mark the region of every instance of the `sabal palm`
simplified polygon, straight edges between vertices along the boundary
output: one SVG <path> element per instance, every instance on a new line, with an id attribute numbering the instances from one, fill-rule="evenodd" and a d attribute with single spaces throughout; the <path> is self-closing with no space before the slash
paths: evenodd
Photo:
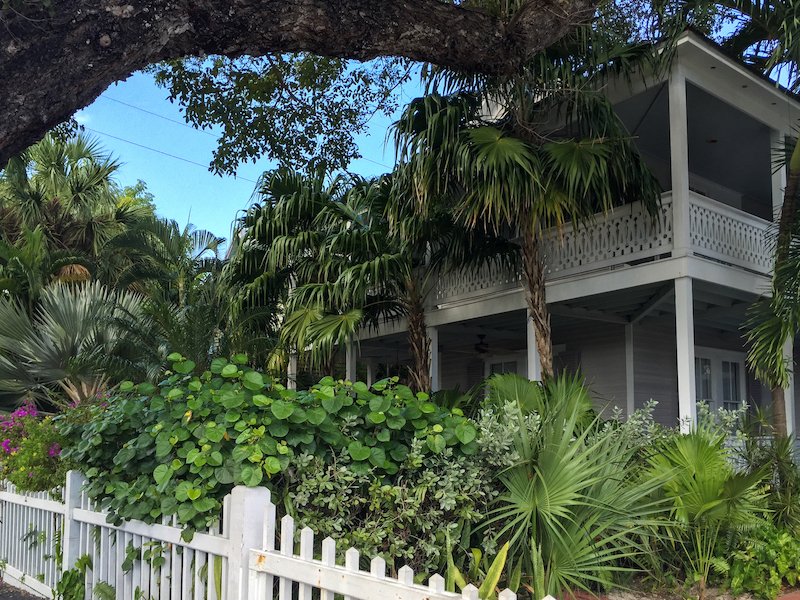
<path id="1" fill-rule="evenodd" d="M 44 229 L 48 242 L 54 249 L 80 251 L 88 257 L 98 256 L 101 247 L 124 227 L 119 217 L 112 177 L 118 168 L 118 164 L 102 152 L 98 144 L 81 135 L 65 141 L 50 135 L 18 156 L 11 159 L 0 177 L 0 206 L 4 240 L 15 240 L 21 233 L 23 227 L 33 229 L 39 226 Z"/>
<path id="2" fill-rule="evenodd" d="M 561 98 L 555 93 L 538 103 L 509 104 L 500 114 L 486 115 L 480 97 L 470 94 L 458 94 L 448 97 L 433 95 L 417 100 L 409 106 L 396 126 L 397 143 L 404 166 L 404 186 L 415 191 L 423 208 L 431 198 L 446 196 L 452 199 L 456 217 L 467 226 L 517 233 L 528 309 L 535 328 L 543 376 L 553 375 L 551 332 L 545 295 L 542 238 L 544 230 L 571 222 L 577 227 L 591 222 L 594 214 L 629 201 L 641 200 L 647 210 L 654 211 L 658 204 L 660 187 L 645 167 L 623 126 L 605 100 L 596 94 L 587 91 L 577 99 Z M 558 127 L 532 134 L 528 125 L 520 125 L 522 119 L 529 124 L 544 122 L 565 106 L 570 117 Z"/>
<path id="3" fill-rule="evenodd" d="M 125 292 L 113 292 L 96 282 L 84 284 L 55 284 L 45 288 L 32 317 L 17 300 L 7 297 L 0 298 L 0 390 L 16 398 L 27 397 L 58 404 L 56 391 L 62 393 L 74 404 L 92 397 L 120 377 L 144 376 L 153 364 L 147 348 L 140 343 L 141 335 L 150 329 L 143 312 L 143 297 Z"/>

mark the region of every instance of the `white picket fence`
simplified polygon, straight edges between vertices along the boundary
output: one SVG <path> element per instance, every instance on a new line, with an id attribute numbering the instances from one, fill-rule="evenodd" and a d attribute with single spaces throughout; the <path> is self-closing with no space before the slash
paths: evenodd
<path id="1" fill-rule="evenodd" d="M 276 510 L 267 489 L 238 487 L 225 499 L 219 525 L 206 532 L 197 532 L 189 543 L 181 538 L 182 529 L 173 520 L 154 525 L 130 520 L 117 526 L 106 522 L 106 514 L 96 510 L 82 489 L 84 480 L 78 472 L 69 472 L 61 501 L 51 499 L 45 494 L 20 493 L 7 483 L 0 490 L 0 563 L 5 581 L 50 598 L 63 570 L 73 568 L 82 557 L 88 557 L 91 565 L 86 574 L 86 598 L 91 599 L 99 586 L 111 586 L 118 600 L 302 600 L 343 598 L 347 600 L 439 600 L 478 599 L 478 590 L 470 585 L 460 594 L 444 592 L 444 578 L 435 574 L 425 586 L 415 584 L 413 571 L 406 566 L 398 570 L 396 578 L 387 576 L 385 562 L 379 556 L 366 561 L 352 548 L 343 553 L 343 564 L 337 564 L 336 542 L 328 537 L 317 546 L 312 529 L 302 529 L 297 543 L 293 519 L 284 516 L 277 531 Z M 517 597 L 510 589 L 500 593 L 499 600 L 513 600 Z M 59 565 L 54 550 L 59 539 L 62 553 Z M 361 565 L 369 565 L 369 571 L 361 570 Z"/>

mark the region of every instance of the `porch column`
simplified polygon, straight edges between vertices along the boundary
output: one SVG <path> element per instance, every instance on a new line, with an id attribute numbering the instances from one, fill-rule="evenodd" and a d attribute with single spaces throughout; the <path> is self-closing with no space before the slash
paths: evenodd
<path id="1" fill-rule="evenodd" d="M 296 353 L 291 353 L 289 357 L 287 369 L 287 389 L 297 389 L 297 381 L 298 361 Z"/>
<path id="2" fill-rule="evenodd" d="M 789 383 L 784 391 L 786 420 L 787 430 L 787 435 L 791 436 L 794 432 L 795 420 L 794 375 L 793 339 L 789 338 L 784 344 L 783 349 L 783 356 L 789 368 Z"/>
<path id="3" fill-rule="evenodd" d="M 676 334 L 678 389 L 678 399 L 679 417 L 682 431 L 688 432 L 696 421 L 695 362 L 692 279 L 688 277 L 675 278 Z"/>
<path id="4" fill-rule="evenodd" d="M 427 332 L 430 345 L 430 371 L 431 391 L 434 392 L 441 390 L 440 375 L 440 365 L 439 343 L 438 328 L 433 326 L 427 328 Z"/>
<path id="5" fill-rule="evenodd" d="M 356 356 L 355 345 L 351 338 L 346 342 L 345 371 L 345 379 L 352 382 L 356 380 L 357 372 Z"/>
<path id="6" fill-rule="evenodd" d="M 625 345 L 626 367 L 626 382 L 627 416 L 629 417 L 635 412 L 635 398 L 634 394 L 635 390 L 634 369 L 634 325 L 631 323 L 625 325 Z"/>
<path id="7" fill-rule="evenodd" d="M 676 60 L 668 81 L 670 152 L 671 166 L 673 232 L 673 256 L 682 256 L 688 254 L 690 250 L 689 172 L 688 153 L 688 126 L 687 115 L 686 82 L 685 75 L 680 65 Z"/>
<path id="8" fill-rule="evenodd" d="M 371 358 L 366 360 L 366 382 L 369 387 L 373 386 L 374 380 L 374 374 L 373 359 Z"/>
<path id="9" fill-rule="evenodd" d="M 772 199 L 773 221 L 777 222 L 779 218 L 784 196 L 784 191 L 786 184 L 786 173 L 785 166 L 782 166 L 772 173 L 771 179 L 772 183 Z M 785 145 L 784 132 L 776 130 L 771 130 L 771 147 L 774 151 L 778 149 L 783 150 Z"/>
<path id="10" fill-rule="evenodd" d="M 531 317 L 529 312 L 527 312 L 526 325 L 527 349 L 527 376 L 530 381 L 541 381 L 542 377 L 541 372 L 541 363 L 537 345 L 536 344 L 536 331 Z"/>

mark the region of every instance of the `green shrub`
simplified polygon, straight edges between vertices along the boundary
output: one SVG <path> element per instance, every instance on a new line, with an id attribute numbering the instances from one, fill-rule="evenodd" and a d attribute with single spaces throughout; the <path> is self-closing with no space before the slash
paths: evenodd
<path id="1" fill-rule="evenodd" d="M 20 491 L 51 491 L 63 485 L 69 462 L 61 460 L 62 445 L 64 440 L 57 430 L 51 418 L 40 416 L 32 404 L 26 404 L 7 416 L 0 424 L 0 479 L 10 480 Z"/>
<path id="2" fill-rule="evenodd" d="M 779 594 L 783 585 L 796 586 L 800 575 L 800 541 L 788 531 L 770 524 L 750 534 L 742 540 L 738 549 L 734 551 L 728 560 L 730 585 L 732 591 L 736 594 L 748 592 L 766 600 L 774 600 Z"/>
<path id="3" fill-rule="evenodd" d="M 328 465 L 344 454 L 350 459 L 349 471 L 387 482 L 399 472 L 414 447 L 423 458 L 450 450 L 454 457 L 472 455 L 478 450 L 476 426 L 457 410 L 447 411 L 430 402 L 427 394 L 415 394 L 394 380 L 379 381 L 370 390 L 364 383 L 347 383 L 327 378 L 307 391 L 290 391 L 258 372 L 244 367 L 246 356 L 238 355 L 231 362 L 215 358 L 209 371 L 194 375 L 194 364 L 177 354 L 169 356 L 173 369 L 159 385 L 123 383 L 109 401 L 68 413 L 60 419 L 60 429 L 65 437 L 65 457 L 82 466 L 89 481 L 86 491 L 109 511 L 111 520 L 130 519 L 157 522 L 165 515 L 176 515 L 190 536 L 193 530 L 208 526 L 218 518 L 223 497 L 236 485 L 268 485 L 279 498 L 286 495 L 287 475 L 302 455 L 314 455 Z"/>

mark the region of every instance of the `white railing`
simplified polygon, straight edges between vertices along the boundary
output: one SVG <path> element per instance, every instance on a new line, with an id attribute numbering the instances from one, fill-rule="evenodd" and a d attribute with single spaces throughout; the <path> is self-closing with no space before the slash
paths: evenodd
<path id="1" fill-rule="evenodd" d="M 545 265 L 548 281 L 595 271 L 615 269 L 673 255 L 673 217 L 671 193 L 665 193 L 655 219 L 644 211 L 640 202 L 617 208 L 605 215 L 598 215 L 594 221 L 578 228 L 569 225 L 546 232 L 543 247 Z M 689 225 L 692 254 L 762 274 L 769 274 L 773 265 L 768 239 L 769 223 L 755 216 L 691 192 Z M 520 273 L 507 271 L 494 266 L 488 266 L 465 273 L 450 273 L 439 278 L 435 298 L 436 304 L 518 288 L 521 281 Z"/>
<path id="2" fill-rule="evenodd" d="M 0 560 L 4 564 L 3 569 L 5 577 L 25 584 L 30 589 L 41 594 L 50 595 L 61 573 L 61 565 L 56 564 L 54 546 L 62 531 L 64 506 L 61 502 L 53 500 L 46 492 L 38 493 L 18 493 L 12 484 L 7 484 L 5 491 L 0 491 Z"/>
<path id="3" fill-rule="evenodd" d="M 670 253 L 673 246 L 671 195 L 667 194 L 663 197 L 659 212 L 655 218 L 646 212 L 639 202 L 616 208 L 605 215 L 598 215 L 594 221 L 577 228 L 569 225 L 559 230 L 548 230 L 545 240 L 545 264 L 549 279 L 626 264 Z"/>
<path id="4" fill-rule="evenodd" d="M 671 197 L 669 193 L 663 196 L 659 214 L 654 218 L 643 210 L 640 202 L 616 208 L 605 215 L 597 215 L 593 222 L 577 228 L 569 225 L 546 232 L 543 251 L 546 270 L 549 280 L 565 277 L 578 273 L 610 268 L 671 253 L 673 245 Z M 520 287 L 521 274 L 490 265 L 468 272 L 447 273 L 439 279 L 435 297 L 437 303 L 479 295 L 489 291 L 494 292 Z"/>
<path id="5" fill-rule="evenodd" d="M 690 240 L 695 254 L 764 274 L 770 274 L 773 259 L 768 238 L 769 223 L 748 213 L 704 197 L 694 193 L 690 193 Z"/>
<path id="6" fill-rule="evenodd" d="M 117 525 L 106 522 L 107 515 L 95 509 L 82 490 L 83 479 L 77 472 L 69 472 L 62 500 L 52 500 L 45 494 L 19 493 L 8 483 L 0 493 L 0 555 L 4 580 L 49 598 L 54 596 L 54 590 L 64 570 L 74 567 L 82 559 L 89 558 L 85 581 L 85 597 L 90 599 L 101 586 L 112 587 L 117 600 L 144 598 L 151 600 L 312 600 L 332 600 L 342 594 L 346 600 L 449 600 L 478 598 L 478 590 L 470 585 L 460 594 L 444 592 L 444 578 L 435 574 L 425 586 L 415 584 L 413 571 L 405 566 L 392 577 L 386 575 L 386 564 L 381 557 L 369 559 L 370 571 L 361 571 L 362 556 L 352 548 L 343 553 L 343 565 L 338 565 L 336 543 L 328 537 L 316 548 L 313 533 L 308 527 L 299 533 L 299 554 L 295 554 L 295 529 L 292 517 L 283 517 L 279 533 L 276 527 L 276 508 L 265 488 L 236 487 L 224 503 L 220 526 L 206 532 L 197 532 L 189 543 L 181 538 L 182 528 L 173 520 L 156 525 L 130 520 Z M 499 594 L 499 600 L 514 600 L 517 596 L 507 589 Z M 63 559 L 56 563 L 56 545 L 59 540 Z M 280 535 L 276 551 L 276 535 Z"/>

